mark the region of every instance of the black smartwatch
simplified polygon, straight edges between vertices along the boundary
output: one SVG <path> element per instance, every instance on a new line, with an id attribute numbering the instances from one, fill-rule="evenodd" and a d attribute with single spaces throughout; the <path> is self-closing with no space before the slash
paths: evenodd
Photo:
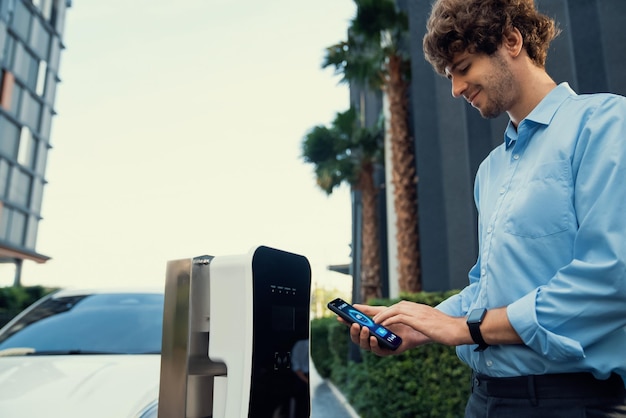
<path id="1" fill-rule="evenodd" d="M 490 346 L 485 342 L 483 338 L 480 330 L 480 326 L 487 312 L 487 308 L 479 308 L 471 311 L 467 318 L 467 325 L 468 325 L 471 337 L 478 346 L 474 351 L 480 352 L 484 350 Z"/>

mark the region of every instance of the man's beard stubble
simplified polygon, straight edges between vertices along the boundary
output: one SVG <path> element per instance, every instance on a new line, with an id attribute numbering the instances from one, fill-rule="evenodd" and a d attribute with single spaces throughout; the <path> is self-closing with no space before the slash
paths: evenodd
<path id="1" fill-rule="evenodd" d="M 483 89 L 487 86 L 488 90 L 486 106 L 478 109 L 482 117 L 488 119 L 495 118 L 505 112 L 511 107 L 515 90 L 512 73 L 506 61 L 496 53 L 491 58 L 494 65 L 493 73 L 487 77 L 483 85 Z"/>

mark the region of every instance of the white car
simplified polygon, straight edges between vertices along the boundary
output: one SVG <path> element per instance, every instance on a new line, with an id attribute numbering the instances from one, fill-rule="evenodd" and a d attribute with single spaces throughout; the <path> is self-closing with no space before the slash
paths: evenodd
<path id="1" fill-rule="evenodd" d="M 162 290 L 62 290 L 45 297 L 28 308 L 0 330 L 0 418 L 32 418 L 36 417 L 67 418 L 156 418 L 160 373 L 160 359 L 164 295 Z"/>

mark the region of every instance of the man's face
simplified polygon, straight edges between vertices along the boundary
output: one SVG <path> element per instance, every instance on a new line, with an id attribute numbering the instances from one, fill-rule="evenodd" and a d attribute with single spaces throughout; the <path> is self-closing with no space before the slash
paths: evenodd
<path id="1" fill-rule="evenodd" d="M 517 95 L 517 90 L 511 70 L 507 61 L 501 54 L 500 49 L 490 56 L 483 54 L 474 54 L 467 52 L 457 54 L 450 65 L 446 67 L 446 74 L 452 85 L 452 94 L 455 98 L 464 97 L 474 108 L 478 109 L 483 118 L 494 118 L 507 111 L 513 106 Z"/>

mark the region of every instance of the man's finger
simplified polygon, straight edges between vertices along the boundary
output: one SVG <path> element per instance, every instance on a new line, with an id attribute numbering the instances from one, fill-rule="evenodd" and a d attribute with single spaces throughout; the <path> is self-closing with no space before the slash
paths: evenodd
<path id="1" fill-rule="evenodd" d="M 358 324 L 354 323 L 350 326 L 350 335 L 351 339 L 354 344 L 360 345 L 360 336 L 361 328 Z"/>
<path id="2" fill-rule="evenodd" d="M 364 327 L 362 327 L 360 331 L 360 333 L 359 338 L 360 336 L 359 343 L 360 347 L 366 350 L 371 350 L 370 343 L 370 339 L 371 335 L 368 328 Z"/>

